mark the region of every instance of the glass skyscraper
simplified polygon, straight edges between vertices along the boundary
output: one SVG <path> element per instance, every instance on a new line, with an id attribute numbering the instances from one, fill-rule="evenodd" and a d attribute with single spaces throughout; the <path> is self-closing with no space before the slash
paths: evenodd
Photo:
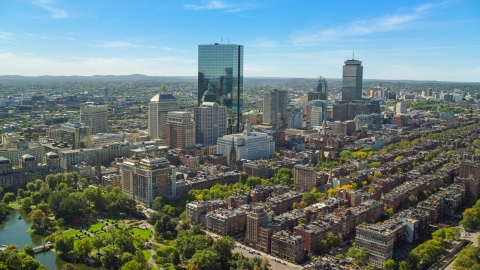
<path id="1" fill-rule="evenodd" d="M 198 50 L 198 106 L 203 102 L 215 102 L 227 108 L 227 127 L 229 133 L 239 133 L 243 107 L 243 45 L 225 44 L 220 44 L 217 43 L 209 45 L 199 45 Z"/>

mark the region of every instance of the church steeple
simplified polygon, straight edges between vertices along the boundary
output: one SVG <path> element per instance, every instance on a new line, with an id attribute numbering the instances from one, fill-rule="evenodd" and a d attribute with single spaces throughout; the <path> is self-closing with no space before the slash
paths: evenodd
<path id="1" fill-rule="evenodd" d="M 230 151 L 229 156 L 229 165 L 231 170 L 235 170 L 237 169 L 236 162 L 237 161 L 236 156 L 235 143 L 233 135 L 232 138 L 232 142 Z"/>

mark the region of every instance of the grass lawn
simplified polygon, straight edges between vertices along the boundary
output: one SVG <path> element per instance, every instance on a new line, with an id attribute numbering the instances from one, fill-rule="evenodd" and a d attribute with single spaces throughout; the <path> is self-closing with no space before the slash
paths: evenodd
<path id="1" fill-rule="evenodd" d="M 100 231 L 105 224 L 104 224 L 101 222 L 96 222 L 98 223 L 91 224 L 88 229 L 89 232 L 93 231 L 94 232 Z"/>
<path id="2" fill-rule="evenodd" d="M 17 200 L 9 202 L 9 205 L 20 205 L 21 204 L 20 201 Z"/>
<path id="3" fill-rule="evenodd" d="M 116 219 L 117 218 L 108 218 L 103 220 L 105 220 L 105 221 L 111 224 L 114 223 L 118 223 L 116 222 L 121 223 L 124 221 L 120 218 Z"/>
<path id="4" fill-rule="evenodd" d="M 148 240 L 150 239 L 152 235 L 152 231 L 143 229 L 133 228 L 129 230 L 129 232 L 133 232 L 134 235 L 138 235 L 143 238 L 143 239 Z"/>
<path id="5" fill-rule="evenodd" d="M 71 229 L 66 231 L 62 234 L 65 236 L 70 236 L 77 237 L 75 236 L 80 235 L 84 234 L 79 231 L 75 229 Z"/>
<path id="6" fill-rule="evenodd" d="M 121 229 L 125 230 L 126 228 L 126 226 L 122 224 L 118 224 L 118 228 Z"/>
<path id="7" fill-rule="evenodd" d="M 36 232 L 31 228 L 27 228 L 29 229 L 26 229 L 26 232 L 32 233 Z"/>
<path id="8" fill-rule="evenodd" d="M 149 250 L 142 250 L 142 252 L 147 262 L 148 262 L 151 256 L 151 254 Z"/>

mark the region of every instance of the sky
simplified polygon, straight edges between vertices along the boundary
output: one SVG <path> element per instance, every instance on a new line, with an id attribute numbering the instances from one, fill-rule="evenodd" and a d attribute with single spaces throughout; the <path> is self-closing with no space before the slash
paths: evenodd
<path id="1" fill-rule="evenodd" d="M 0 75 L 23 75 L 28 76 L 51 75 L 116 75 L 143 74 L 153 76 L 197 76 L 198 44 L 227 43 L 244 45 L 244 77 L 281 77 L 314 78 L 318 76 L 341 79 L 343 62 L 354 57 L 364 63 L 364 79 L 424 80 L 480 82 L 480 0 L 417 1 L 382 1 L 272 0 L 268 1 L 196 0 L 91 1 L 45 0 L 0 0 Z"/>

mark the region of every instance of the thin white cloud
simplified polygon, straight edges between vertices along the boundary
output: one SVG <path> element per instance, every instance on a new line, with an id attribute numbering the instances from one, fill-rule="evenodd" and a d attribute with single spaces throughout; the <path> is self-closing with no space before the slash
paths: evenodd
<path id="1" fill-rule="evenodd" d="M 134 44 L 129 42 L 117 41 L 106 41 L 99 47 L 110 48 L 121 48 L 125 49 L 134 48 L 154 48 L 154 46 L 149 46 Z"/>
<path id="2" fill-rule="evenodd" d="M 231 13 L 238 12 L 253 8 L 254 6 L 253 4 L 249 3 L 230 4 L 220 0 L 208 0 L 210 1 L 203 0 L 201 5 L 184 4 L 185 9 L 201 11 L 202 10 L 222 10 L 227 13 Z"/>
<path id="3" fill-rule="evenodd" d="M 62 9 L 54 7 L 53 5 L 53 1 L 49 0 L 37 0 L 33 2 L 33 4 L 42 8 L 50 12 L 51 12 L 51 17 L 54 19 L 60 19 L 67 18 L 69 15 L 70 14 L 66 11 Z"/>
<path id="4" fill-rule="evenodd" d="M 133 59 L 127 58 L 92 58 L 75 56 L 62 58 L 51 58 L 8 53 L 0 54 L 0 74 L 32 76 L 51 75 L 78 75 L 82 76 L 103 75 L 118 75 L 141 74 L 153 76 L 191 76 L 196 74 L 197 70 L 197 60 L 188 58 L 172 57 L 142 58 L 137 58 Z"/>
<path id="5" fill-rule="evenodd" d="M 15 35 L 11 33 L 7 32 L 0 31 L 0 40 L 7 41 L 14 41 L 14 37 Z"/>
<path id="6" fill-rule="evenodd" d="M 275 41 L 271 40 L 267 38 L 259 38 L 247 43 L 249 47 L 264 48 L 273 48 L 278 47 L 278 43 Z"/>
<path id="7" fill-rule="evenodd" d="M 162 46 L 162 50 L 166 51 L 167 52 L 173 52 L 184 53 L 188 53 L 188 51 L 186 50 L 178 49 L 164 46 L 163 48 Z"/>
<path id="8" fill-rule="evenodd" d="M 335 26 L 311 33 L 312 30 L 296 32 L 290 36 L 290 42 L 297 46 L 307 46 L 316 45 L 321 41 L 338 39 L 346 37 L 366 35 L 374 33 L 393 31 L 406 28 L 409 24 L 419 20 L 429 15 L 433 10 L 443 8 L 447 6 L 448 2 L 442 2 L 437 4 L 425 4 L 414 7 L 407 10 L 381 16 L 377 18 L 358 20 L 346 25 Z"/>

